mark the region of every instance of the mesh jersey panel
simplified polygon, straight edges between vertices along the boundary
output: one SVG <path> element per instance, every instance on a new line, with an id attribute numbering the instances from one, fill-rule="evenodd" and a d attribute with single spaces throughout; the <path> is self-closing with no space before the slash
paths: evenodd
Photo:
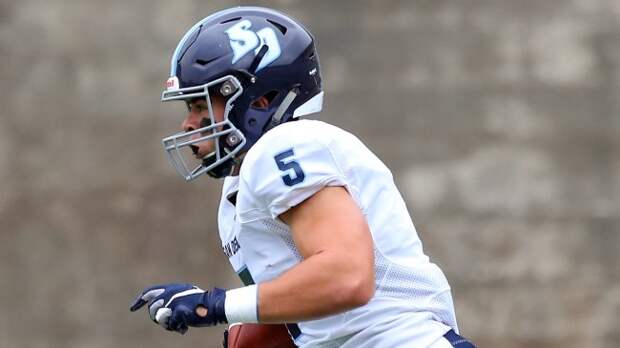
<path id="1" fill-rule="evenodd" d="M 430 308 L 451 308 L 453 304 L 450 292 L 448 287 L 437 293 L 437 286 L 445 283 L 442 273 L 434 272 L 416 272 L 416 269 L 405 267 L 390 261 L 374 247 L 374 262 L 376 291 L 375 296 L 394 298 L 413 302 L 425 309 Z M 295 244 L 289 230 L 282 224 L 270 219 L 264 219 L 260 221 L 269 232 L 279 236 L 300 263 L 303 258 Z M 440 321 L 448 325 L 454 325 L 454 317 L 450 312 L 434 311 Z"/>
<path id="2" fill-rule="evenodd" d="M 410 301 L 421 309 L 433 309 L 433 311 L 439 321 L 456 328 L 456 322 L 452 311 L 444 311 L 443 308 L 453 308 L 452 296 L 442 273 L 432 271 L 422 272 L 414 268 L 405 267 L 390 261 L 375 248 L 375 266 L 376 288 L 375 296 L 394 298 Z M 433 264 L 427 264 L 430 271 Z M 442 289 L 438 290 L 442 285 L 446 286 Z"/>
<path id="3" fill-rule="evenodd" d="M 267 219 L 260 220 L 268 231 L 278 235 L 286 245 L 290 251 L 291 251 L 298 261 L 302 261 L 303 258 L 296 246 L 290 233 L 288 229 L 279 224 L 275 220 Z"/>

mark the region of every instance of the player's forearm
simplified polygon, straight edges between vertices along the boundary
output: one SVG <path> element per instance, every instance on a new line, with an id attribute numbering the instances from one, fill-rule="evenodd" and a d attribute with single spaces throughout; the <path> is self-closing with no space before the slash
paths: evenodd
<path id="1" fill-rule="evenodd" d="M 372 254 L 370 258 L 351 257 L 351 255 L 342 252 L 324 251 L 308 258 L 281 276 L 269 282 L 260 284 L 258 296 L 259 316 L 259 321 L 270 323 L 293 322 L 313 319 L 345 311 L 366 304 L 374 294 L 374 278 Z"/>

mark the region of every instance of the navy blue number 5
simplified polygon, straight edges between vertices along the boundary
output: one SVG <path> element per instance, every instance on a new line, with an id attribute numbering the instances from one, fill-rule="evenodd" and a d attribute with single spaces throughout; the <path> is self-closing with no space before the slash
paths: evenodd
<path id="1" fill-rule="evenodd" d="M 305 175 L 298 162 L 294 160 L 293 156 L 295 155 L 293 149 L 289 149 L 274 156 L 274 160 L 275 160 L 279 170 L 288 173 L 282 176 L 283 182 L 288 186 L 293 186 L 304 181 Z M 294 176 L 292 176 L 290 170 L 294 170 Z"/>

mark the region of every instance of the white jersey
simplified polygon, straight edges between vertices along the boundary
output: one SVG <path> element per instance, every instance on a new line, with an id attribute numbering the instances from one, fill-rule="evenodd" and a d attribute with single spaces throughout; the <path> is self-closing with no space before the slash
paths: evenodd
<path id="1" fill-rule="evenodd" d="M 364 306 L 321 319 L 297 323 L 299 332 L 292 332 L 298 347 L 426 347 L 437 341 L 451 328 L 458 332 L 449 285 L 441 270 L 423 253 L 422 245 L 403 200 L 393 181 L 392 173 L 361 141 L 351 134 L 321 121 L 302 120 L 283 124 L 267 132 L 247 153 L 238 176 L 225 178 L 219 213 L 219 226 L 223 249 L 235 270 L 246 284 L 265 282 L 275 278 L 303 260 L 294 243 L 289 227 L 278 219 L 279 215 L 308 198 L 326 186 L 344 186 L 366 216 L 374 244 L 376 289 L 374 297 Z"/>

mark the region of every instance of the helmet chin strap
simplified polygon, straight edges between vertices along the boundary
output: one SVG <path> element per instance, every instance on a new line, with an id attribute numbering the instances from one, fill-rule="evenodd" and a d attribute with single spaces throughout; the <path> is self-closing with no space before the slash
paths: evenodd
<path id="1" fill-rule="evenodd" d="M 222 178 L 231 175 L 235 166 L 235 161 L 231 158 L 207 172 L 208 175 L 215 178 Z M 216 157 L 215 153 L 213 153 L 203 159 L 202 162 L 203 167 L 207 167 L 212 164 L 216 161 Z"/>
<path id="2" fill-rule="evenodd" d="M 242 162 L 247 152 L 248 151 L 242 151 L 237 154 L 231 158 L 207 172 L 208 175 L 215 178 L 222 178 L 226 176 L 233 175 L 233 176 L 238 175 Z M 202 166 L 206 168 L 217 161 L 217 157 L 215 151 L 202 159 Z"/>
<path id="3" fill-rule="evenodd" d="M 245 157 L 246 151 L 237 156 L 233 157 L 215 168 L 207 172 L 208 175 L 215 178 L 222 178 L 230 175 L 234 176 L 238 175 L 240 170 L 243 159 Z M 204 168 L 208 166 L 215 162 L 216 158 L 214 153 L 206 157 L 202 160 Z"/>

